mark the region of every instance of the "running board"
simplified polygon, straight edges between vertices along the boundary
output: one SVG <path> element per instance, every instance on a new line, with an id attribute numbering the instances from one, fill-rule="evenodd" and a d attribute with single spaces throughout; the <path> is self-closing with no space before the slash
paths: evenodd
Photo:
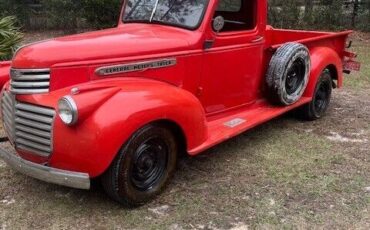
<path id="1" fill-rule="evenodd" d="M 226 140 L 236 136 L 248 130 L 268 121 L 285 113 L 310 102 L 313 99 L 310 97 L 302 97 L 298 102 L 292 105 L 288 106 L 277 106 L 271 105 L 267 100 L 262 100 L 242 111 L 239 111 L 232 114 L 214 119 L 209 119 L 208 124 L 208 133 L 209 137 L 203 144 L 196 148 L 189 151 L 189 155 L 196 155 L 207 149 L 212 147 Z"/>

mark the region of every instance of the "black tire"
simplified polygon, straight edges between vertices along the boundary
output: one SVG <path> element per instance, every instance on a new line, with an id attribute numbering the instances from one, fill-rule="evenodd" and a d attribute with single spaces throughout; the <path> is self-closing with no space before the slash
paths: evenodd
<path id="1" fill-rule="evenodd" d="M 310 103 L 303 106 L 298 109 L 298 113 L 299 117 L 305 120 L 311 121 L 316 120 L 324 116 L 330 104 L 332 92 L 332 88 L 333 84 L 331 76 L 329 70 L 325 69 L 322 73 L 317 83 L 314 94 L 313 99 Z"/>
<path id="2" fill-rule="evenodd" d="M 271 59 L 266 77 L 266 81 L 268 88 L 269 97 L 274 104 L 287 105 L 293 104 L 299 100 L 303 94 L 308 84 L 311 63 L 309 51 L 306 46 L 298 43 L 286 43 L 278 49 Z"/>
<path id="3" fill-rule="evenodd" d="M 176 168 L 177 156 L 178 150 L 176 141 L 171 131 L 164 127 L 156 125 L 148 125 L 136 132 L 123 147 L 107 171 L 102 177 L 102 183 L 105 190 L 111 198 L 128 207 L 134 207 L 139 206 L 155 198 L 165 187 L 172 176 Z"/>

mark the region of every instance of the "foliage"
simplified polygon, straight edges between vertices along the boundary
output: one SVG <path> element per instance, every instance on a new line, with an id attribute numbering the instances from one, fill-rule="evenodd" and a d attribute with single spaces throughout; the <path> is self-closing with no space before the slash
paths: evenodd
<path id="1" fill-rule="evenodd" d="M 0 60 L 5 60 L 10 59 L 15 50 L 22 39 L 22 35 L 19 31 L 15 24 L 16 21 L 14 17 L 9 16 L 4 18 L 0 19 Z"/>
<path id="2" fill-rule="evenodd" d="M 349 28 L 370 31 L 370 0 L 365 0 L 359 1 L 355 4 L 356 1 L 330 0 L 304 0 L 300 1 L 288 0 L 269 0 L 269 23 L 275 27 L 282 28 L 318 29 L 325 30 L 340 30 Z"/>
<path id="3" fill-rule="evenodd" d="M 18 20 L 18 22 L 25 26 L 29 26 L 28 20 L 32 11 L 27 6 L 27 0 L 0 0 L 0 18 L 8 16 L 16 16 Z"/>
<path id="4" fill-rule="evenodd" d="M 363 7 L 360 8 L 359 13 L 358 15 L 356 24 L 358 29 L 365 31 L 370 31 L 370 0 L 364 0 L 363 3 Z"/>
<path id="5" fill-rule="evenodd" d="M 286 0 L 285 3 L 281 3 L 281 1 L 277 0 L 270 0 L 269 3 L 269 15 L 268 13 L 269 22 L 276 27 L 283 28 L 297 28 L 298 25 L 300 20 L 300 10 L 298 2 L 295 0 Z"/>
<path id="6" fill-rule="evenodd" d="M 117 24 L 120 11 L 120 7 L 123 0 L 0 0 L 0 18 L 6 16 L 16 16 L 20 24 L 23 28 L 28 30 L 37 29 L 55 29 L 74 30 L 86 28 L 103 28 L 112 27 Z M 283 28 L 312 29 L 337 30 L 348 28 L 370 31 L 370 0 L 268 0 L 269 4 L 269 21 L 274 27 Z M 229 4 L 234 1 L 227 1 L 228 6 Z M 354 7 L 356 2 L 358 7 Z"/>
<path id="7" fill-rule="evenodd" d="M 120 13 L 121 0 L 84 0 L 83 9 L 83 13 L 82 17 L 83 17 L 87 20 L 88 24 L 95 28 L 101 28 L 112 27 L 117 24 Z"/>
<path id="8" fill-rule="evenodd" d="M 78 26 L 78 20 L 82 15 L 81 11 L 83 4 L 83 2 L 79 0 L 76 1 L 72 0 L 43 0 L 42 3 L 48 17 L 48 26 L 61 29 L 70 30 L 75 30 Z"/>
<path id="9" fill-rule="evenodd" d="M 50 0 L 42 0 L 44 11 L 48 14 L 49 22 L 48 26 L 54 28 L 67 29 L 75 29 L 81 27 L 101 28 L 112 27 L 117 23 L 118 18 L 120 11 L 120 4 L 121 0 Z"/>
<path id="10" fill-rule="evenodd" d="M 346 28 L 344 27 L 349 27 L 350 22 L 349 18 L 349 16 L 347 21 L 343 20 L 346 18 L 344 14 L 343 4 L 343 0 L 333 0 L 330 2 L 325 2 L 328 4 L 317 7 L 313 10 L 313 24 L 308 26 L 312 26 L 315 25 L 317 29 L 339 30 Z"/>

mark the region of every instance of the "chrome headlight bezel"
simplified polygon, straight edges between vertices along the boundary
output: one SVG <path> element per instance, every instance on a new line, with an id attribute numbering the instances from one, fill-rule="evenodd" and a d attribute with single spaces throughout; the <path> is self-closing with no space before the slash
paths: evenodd
<path id="1" fill-rule="evenodd" d="M 58 106 L 57 111 L 60 118 L 63 122 L 65 124 L 69 126 L 71 126 L 77 123 L 78 119 L 78 110 L 76 102 L 74 100 L 71 96 L 65 96 L 58 100 Z"/>

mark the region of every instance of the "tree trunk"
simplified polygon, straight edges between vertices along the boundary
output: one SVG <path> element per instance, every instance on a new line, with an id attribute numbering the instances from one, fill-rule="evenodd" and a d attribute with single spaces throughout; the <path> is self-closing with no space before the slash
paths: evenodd
<path id="1" fill-rule="evenodd" d="M 310 24 L 312 20 L 313 4 L 313 0 L 305 0 L 305 6 L 304 17 L 304 21 L 307 23 L 305 24 Z"/>
<path id="2" fill-rule="evenodd" d="M 313 10 L 313 0 L 305 0 L 305 15 L 311 15 L 311 14 Z"/>
<path id="3" fill-rule="evenodd" d="M 355 28 L 356 24 L 356 18 L 358 14 L 359 6 L 359 0 L 354 0 L 353 5 L 352 21 L 351 24 L 352 24 L 352 28 Z"/>

